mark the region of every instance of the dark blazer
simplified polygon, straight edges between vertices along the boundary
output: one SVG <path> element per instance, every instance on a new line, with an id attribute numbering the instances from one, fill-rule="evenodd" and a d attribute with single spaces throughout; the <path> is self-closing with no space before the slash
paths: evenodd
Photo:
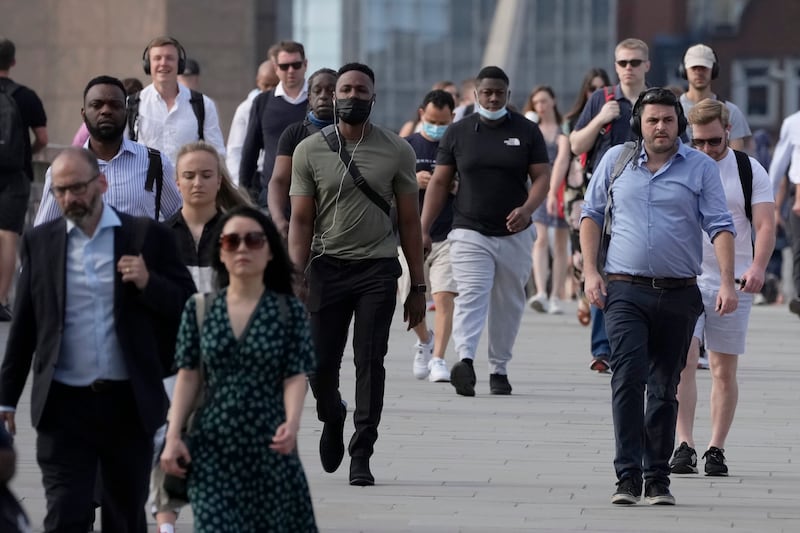
<path id="1" fill-rule="evenodd" d="M 175 338 L 185 302 L 195 290 L 192 278 L 178 256 L 175 238 L 169 229 L 149 219 L 134 217 L 117 212 L 122 224 L 115 228 L 114 241 L 115 264 L 122 255 L 142 255 L 149 272 L 149 284 L 141 291 L 131 282 L 122 283 L 120 272 L 115 272 L 114 313 L 116 331 L 129 375 L 144 431 L 153 432 L 164 422 L 168 403 L 161 379 L 172 372 Z M 33 367 L 31 410 L 33 427 L 38 427 L 47 399 L 60 351 L 64 322 L 66 275 L 66 222 L 63 217 L 27 231 L 22 239 L 21 254 L 22 265 L 17 287 L 15 303 L 5 356 L 0 369 L 0 405 L 16 406 L 22 393 L 29 371 Z"/>

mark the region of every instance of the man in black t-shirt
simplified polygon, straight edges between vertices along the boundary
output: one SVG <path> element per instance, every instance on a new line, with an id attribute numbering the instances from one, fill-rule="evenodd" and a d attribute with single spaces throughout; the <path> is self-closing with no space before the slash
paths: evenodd
<path id="1" fill-rule="evenodd" d="M 44 148 L 48 143 L 45 112 L 41 101 L 34 91 L 24 86 L 16 84 L 9 78 L 9 71 L 15 64 L 15 45 L 9 40 L 0 38 L 0 85 L 4 91 L 10 92 L 24 127 L 24 155 L 21 167 L 8 161 L 0 161 L 0 322 L 12 320 L 8 299 L 8 295 L 16 264 L 16 254 L 18 238 L 23 230 L 30 192 L 30 184 L 33 179 L 31 159 L 33 154 Z M 33 131 L 35 139 L 31 146 L 29 131 Z"/>
<path id="2" fill-rule="evenodd" d="M 474 396 L 476 379 L 473 364 L 483 326 L 488 316 L 490 390 L 491 394 L 511 394 L 511 388 L 507 376 L 507 367 L 525 306 L 524 287 L 531 270 L 531 251 L 535 235 L 530 216 L 548 193 L 550 167 L 544 139 L 537 125 L 517 113 L 507 110 L 509 80 L 501 68 L 490 66 L 482 69 L 477 78 L 476 113 L 450 126 L 440 143 L 435 170 L 427 189 L 422 218 L 423 239 L 426 251 L 431 249 L 430 232 L 434 221 L 443 208 L 456 172 L 460 178 L 454 205 L 453 230 L 449 233 L 451 265 L 457 288 L 452 335 L 460 361 L 451 368 L 451 382 L 459 395 Z"/>
<path id="3" fill-rule="evenodd" d="M 455 298 L 457 291 L 450 263 L 450 244 L 447 238 L 452 226 L 453 214 L 452 206 L 454 197 L 451 191 L 447 196 L 444 208 L 434 222 L 430 231 L 432 244 L 430 253 L 425 256 L 426 283 L 432 295 L 436 312 L 433 331 L 429 330 L 425 320 L 413 328 L 418 338 L 414 346 L 413 374 L 418 379 L 428 378 L 432 382 L 447 382 L 451 378 L 445 362 L 445 353 L 451 333 Z M 426 95 L 419 109 L 419 116 L 422 129 L 406 138 L 416 153 L 416 177 L 420 189 L 419 195 L 420 213 L 423 209 L 425 193 L 433 172 L 440 140 L 453 120 L 455 103 L 451 94 L 443 90 L 433 90 Z M 404 298 L 410 289 L 410 274 L 403 255 L 399 255 L 403 272 L 398 284 L 400 297 Z"/>
<path id="4" fill-rule="evenodd" d="M 336 71 L 328 68 L 316 70 L 309 78 L 309 87 L 308 94 L 309 110 L 305 118 L 288 126 L 281 135 L 278 141 L 274 165 L 268 187 L 267 201 L 270 215 L 284 239 L 288 238 L 290 204 L 289 193 L 291 181 L 292 159 L 295 149 L 300 142 L 310 135 L 319 131 L 326 126 L 333 123 L 333 97 L 335 89 L 337 76 Z"/>

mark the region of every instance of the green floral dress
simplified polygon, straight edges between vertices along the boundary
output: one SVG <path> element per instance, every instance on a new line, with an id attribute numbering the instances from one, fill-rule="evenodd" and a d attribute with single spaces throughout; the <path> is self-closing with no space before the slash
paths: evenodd
<path id="1" fill-rule="evenodd" d="M 195 520 L 195 531 L 199 533 L 243 532 L 317 532 L 309 490 L 299 457 L 295 454 L 284 455 L 268 449 L 276 429 L 285 419 L 283 396 L 283 381 L 290 376 L 311 371 L 315 362 L 305 310 L 297 299 L 266 291 L 238 340 L 231 330 L 224 289 L 216 297 L 206 312 L 201 337 L 197 328 L 195 299 L 190 297 L 185 307 L 178 336 L 175 359 L 179 368 L 197 368 L 202 358 L 209 390 L 206 403 L 198 412 L 187 442 L 192 458 L 188 489 Z"/>

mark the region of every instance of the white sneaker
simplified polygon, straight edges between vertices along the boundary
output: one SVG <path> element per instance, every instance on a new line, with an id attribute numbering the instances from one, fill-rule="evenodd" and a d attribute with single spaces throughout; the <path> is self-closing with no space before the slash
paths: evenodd
<path id="1" fill-rule="evenodd" d="M 558 315 L 563 314 L 563 310 L 560 305 L 559 299 L 555 298 L 551 298 L 549 302 L 548 309 L 548 313 L 554 315 Z"/>
<path id="2" fill-rule="evenodd" d="M 698 360 L 697 368 L 700 369 L 708 370 L 710 367 L 708 358 L 704 356 L 700 356 Z"/>
<path id="3" fill-rule="evenodd" d="M 414 347 L 415 352 L 413 366 L 413 373 L 415 378 L 420 379 L 425 379 L 430 374 L 429 363 L 431 361 L 434 344 L 433 332 L 429 330 L 429 343 L 425 344 L 418 340 L 415 342 Z"/>
<path id="4" fill-rule="evenodd" d="M 527 302 L 530 307 L 538 312 L 542 313 L 547 312 L 547 295 L 543 293 L 538 293 L 527 300 Z"/>
<path id="5" fill-rule="evenodd" d="M 428 378 L 430 382 L 450 382 L 450 373 L 445 362 L 444 358 L 432 358 L 428 365 L 430 372 L 430 374 Z"/>

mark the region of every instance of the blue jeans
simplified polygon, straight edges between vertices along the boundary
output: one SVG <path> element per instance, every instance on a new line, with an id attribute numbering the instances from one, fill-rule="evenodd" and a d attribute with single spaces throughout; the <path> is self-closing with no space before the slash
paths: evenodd
<path id="1" fill-rule="evenodd" d="M 616 447 L 614 463 L 617 478 L 633 477 L 669 483 L 669 460 L 673 449 L 678 407 L 676 395 L 680 374 L 685 365 L 687 352 L 696 321 L 703 308 L 700 292 L 696 286 L 677 289 L 655 289 L 622 281 L 613 281 L 608 284 L 608 294 L 605 308 L 606 328 L 611 346 L 612 390 L 612 407 Z"/>
<path id="2" fill-rule="evenodd" d="M 606 330 L 606 323 L 603 311 L 592 304 L 591 308 L 591 354 L 593 359 L 599 357 L 608 359 L 610 352 L 610 348 L 608 336 Z"/>

